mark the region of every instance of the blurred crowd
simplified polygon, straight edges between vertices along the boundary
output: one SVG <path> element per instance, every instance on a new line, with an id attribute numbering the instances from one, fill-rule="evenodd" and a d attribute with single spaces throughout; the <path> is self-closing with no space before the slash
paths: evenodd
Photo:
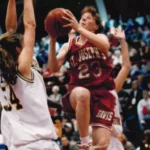
<path id="1" fill-rule="evenodd" d="M 113 67 L 114 68 L 111 75 L 115 78 L 121 68 L 122 63 L 122 59 L 120 45 L 118 41 L 112 37 L 111 33 L 114 28 L 120 28 L 124 30 L 126 35 L 126 40 L 128 44 L 130 58 L 132 65 L 130 72 L 122 90 L 119 94 L 120 106 L 120 112 L 122 116 L 123 129 L 123 133 L 120 139 L 124 146 L 125 150 L 149 150 L 150 148 L 150 15 L 142 16 L 141 17 L 139 13 L 136 18 L 130 18 L 125 22 L 121 20 L 121 16 L 119 20 L 113 19 L 109 14 L 109 19 L 104 25 L 104 32 L 109 38 L 111 47 L 109 51 L 109 55 L 112 61 Z M 48 53 L 50 45 L 49 44 L 49 37 L 43 37 L 40 42 L 35 43 L 35 55 L 39 63 L 42 70 L 45 83 L 47 88 L 47 92 L 49 99 L 60 104 L 61 106 L 61 99 L 66 92 L 68 87 L 69 77 L 69 66 L 66 62 L 58 73 L 52 74 L 47 68 Z M 57 141 L 60 146 L 62 150 L 78 150 L 78 148 L 75 144 L 79 142 L 79 137 L 78 130 L 75 117 L 64 113 L 60 108 L 51 108 L 49 104 L 49 109 L 55 125 L 59 138 Z M 57 42 L 56 47 L 56 56 L 61 48 L 62 43 Z M 91 134 L 91 127 L 89 127 L 89 134 Z"/>

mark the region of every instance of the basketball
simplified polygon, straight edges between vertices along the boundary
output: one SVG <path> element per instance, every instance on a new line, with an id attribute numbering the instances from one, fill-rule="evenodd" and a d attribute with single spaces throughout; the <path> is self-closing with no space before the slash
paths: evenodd
<path id="1" fill-rule="evenodd" d="M 45 26 L 45 29 L 50 35 L 59 37 L 60 36 L 64 36 L 68 34 L 71 30 L 71 28 L 69 27 L 65 27 L 65 28 L 62 26 L 68 24 L 68 21 L 65 20 L 61 17 L 65 16 L 65 13 L 66 9 L 62 8 L 56 8 L 52 10 L 51 10 L 47 15 L 44 22 Z"/>

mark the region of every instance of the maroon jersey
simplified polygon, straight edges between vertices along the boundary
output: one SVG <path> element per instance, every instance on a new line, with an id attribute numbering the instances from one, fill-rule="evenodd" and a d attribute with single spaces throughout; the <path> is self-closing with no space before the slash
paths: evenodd
<path id="1" fill-rule="evenodd" d="M 93 87 L 94 88 L 97 86 L 102 86 L 103 88 L 110 89 L 110 90 L 114 89 L 114 82 L 112 78 L 111 79 L 110 74 L 112 71 L 112 66 L 108 57 L 107 54 L 103 53 L 96 47 L 91 43 L 88 41 L 85 42 L 85 44 L 81 45 L 78 43 L 77 42 L 77 38 L 73 38 L 70 44 L 69 50 L 67 56 L 67 61 L 69 62 L 70 66 L 70 72 L 69 70 L 70 76 L 70 86 L 82 86 L 88 88 L 88 89 Z"/>

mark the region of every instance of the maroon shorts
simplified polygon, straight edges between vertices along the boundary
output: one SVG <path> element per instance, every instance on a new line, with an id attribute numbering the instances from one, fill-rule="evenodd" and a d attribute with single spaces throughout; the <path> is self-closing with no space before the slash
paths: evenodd
<path id="1" fill-rule="evenodd" d="M 101 126 L 106 128 L 111 129 L 112 124 L 113 122 L 114 116 L 115 98 L 113 94 L 109 91 L 105 89 L 97 89 L 95 90 L 90 90 L 91 95 L 90 108 L 90 116 L 91 114 L 90 120 L 90 124 L 93 126 Z M 69 99 L 69 96 L 73 88 L 71 89 L 70 89 L 68 93 L 62 98 L 63 108 L 64 112 L 72 114 L 75 114 L 75 112 L 71 106 Z"/>

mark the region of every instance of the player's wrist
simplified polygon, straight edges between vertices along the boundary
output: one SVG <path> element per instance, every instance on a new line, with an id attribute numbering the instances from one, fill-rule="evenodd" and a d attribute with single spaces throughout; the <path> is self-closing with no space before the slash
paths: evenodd
<path id="1" fill-rule="evenodd" d="M 82 27 L 79 25 L 76 30 L 76 32 L 80 33 L 82 31 Z"/>
<path id="2" fill-rule="evenodd" d="M 120 40 L 120 43 L 123 43 L 127 41 L 125 40 L 127 39 L 123 38 L 118 39 Z"/>

